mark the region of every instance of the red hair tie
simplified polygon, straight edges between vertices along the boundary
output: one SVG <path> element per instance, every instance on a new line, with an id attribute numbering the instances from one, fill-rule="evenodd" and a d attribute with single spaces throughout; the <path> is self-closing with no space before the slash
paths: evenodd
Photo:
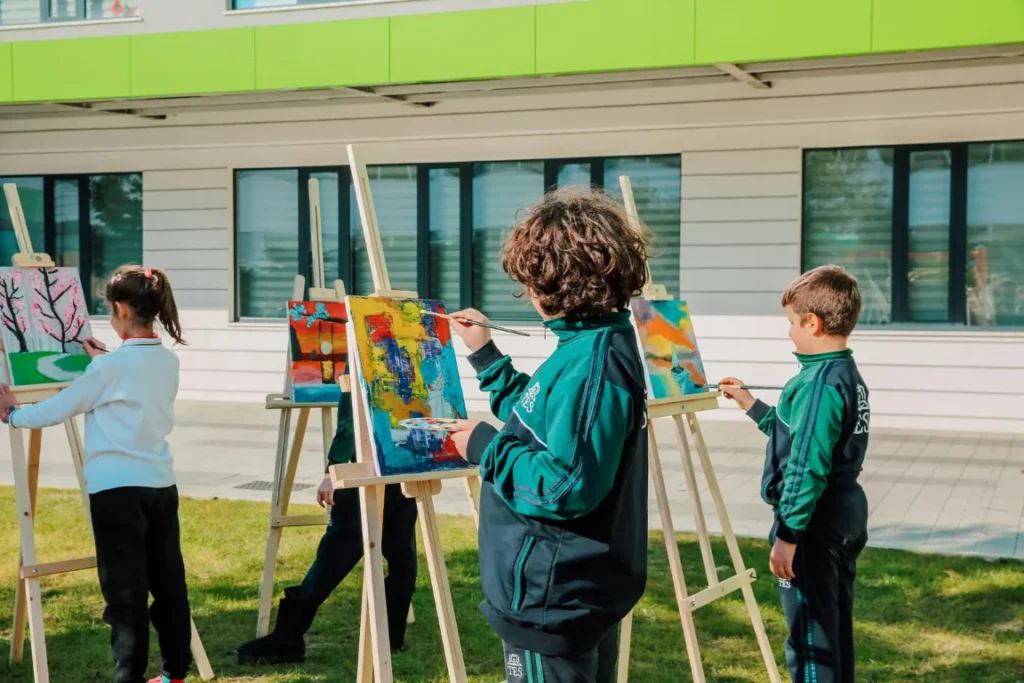
<path id="1" fill-rule="evenodd" d="M 158 280 L 157 276 L 153 273 L 152 269 L 146 269 L 144 272 L 145 277 L 152 280 L 154 283 Z"/>

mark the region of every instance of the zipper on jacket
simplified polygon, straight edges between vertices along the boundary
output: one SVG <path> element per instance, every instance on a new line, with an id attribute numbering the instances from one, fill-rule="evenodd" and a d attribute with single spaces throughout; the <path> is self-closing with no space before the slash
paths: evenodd
<path id="1" fill-rule="evenodd" d="M 530 554 L 536 543 L 536 538 L 528 535 L 524 540 L 524 544 L 516 561 L 514 577 L 514 587 L 513 598 L 511 606 L 512 610 L 517 612 L 521 609 L 524 597 L 525 568 Z"/>

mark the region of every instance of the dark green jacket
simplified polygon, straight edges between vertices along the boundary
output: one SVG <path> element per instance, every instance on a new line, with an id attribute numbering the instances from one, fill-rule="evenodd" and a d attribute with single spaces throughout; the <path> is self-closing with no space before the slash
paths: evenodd
<path id="1" fill-rule="evenodd" d="M 559 338 L 557 349 L 532 377 L 516 371 L 492 343 L 470 356 L 483 390 L 490 393 L 493 414 L 506 423 L 501 431 L 482 423 L 471 435 L 468 458 L 479 465 L 482 482 L 479 537 L 481 577 L 485 600 L 480 609 L 503 641 L 549 656 L 581 654 L 597 646 L 598 641 L 634 607 L 645 588 L 647 557 L 647 463 L 646 400 L 644 373 L 628 311 L 576 322 L 550 321 L 546 324 Z"/>
<path id="2" fill-rule="evenodd" d="M 762 483 L 762 498 L 776 510 L 776 536 L 787 542 L 798 543 L 815 518 L 824 515 L 844 515 L 843 505 L 818 506 L 824 497 L 831 503 L 848 493 L 863 497 L 857 478 L 861 470 L 868 446 L 870 411 L 867 388 L 857 369 L 849 349 L 843 351 L 813 355 L 796 355 L 801 364 L 801 371 L 786 384 L 777 409 L 758 401 L 747 413 L 769 437 Z"/>
<path id="3" fill-rule="evenodd" d="M 337 428 L 328 453 L 328 465 L 346 464 L 354 461 L 355 451 L 355 443 L 351 393 L 342 393 L 339 402 L 337 412 Z"/>

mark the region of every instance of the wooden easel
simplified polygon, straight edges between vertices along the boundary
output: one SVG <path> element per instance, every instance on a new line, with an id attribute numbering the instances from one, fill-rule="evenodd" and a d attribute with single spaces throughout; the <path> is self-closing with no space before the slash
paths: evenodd
<path id="1" fill-rule="evenodd" d="M 405 496 L 416 498 L 427 560 L 450 681 L 454 683 L 465 683 L 467 678 L 433 500 L 433 496 L 440 492 L 442 479 L 463 479 L 478 524 L 479 481 L 476 467 L 439 472 L 378 477 L 374 463 L 368 417 L 361 396 L 353 400 L 357 463 L 330 466 L 330 473 L 336 488 L 357 488 L 360 494 L 364 557 L 364 595 L 360 629 L 359 658 L 357 677 L 358 683 L 393 683 L 390 644 L 386 613 L 381 535 L 384 494 L 384 487 L 389 484 L 400 483 Z M 375 289 L 374 296 L 397 298 L 416 298 L 416 292 L 391 290 L 366 168 L 357 159 L 353 147 L 348 145 L 348 156 Z M 352 387 L 359 388 L 359 368 L 351 364 Z"/>
<path id="2" fill-rule="evenodd" d="M 264 567 L 261 582 L 257 629 L 257 638 L 266 635 L 269 629 L 274 577 L 282 532 L 285 527 L 314 526 L 325 526 L 329 518 L 328 514 L 298 515 L 287 515 L 292 490 L 305 434 L 312 409 L 320 409 L 322 426 L 323 456 L 325 468 L 334 433 L 331 410 L 337 406 L 335 402 L 315 403 L 297 403 L 292 400 L 290 376 L 290 356 L 287 357 L 283 394 L 269 394 L 266 398 L 266 409 L 280 411 L 276 456 Z M 342 281 L 336 280 L 332 289 L 325 289 L 319 187 L 317 179 L 310 179 L 308 188 L 311 220 L 311 240 L 313 285 L 310 289 L 309 301 L 344 302 L 346 293 Z M 295 276 L 291 301 L 305 300 L 305 278 L 301 275 Z M 297 410 L 298 416 L 295 433 L 289 448 L 292 413 Z M 349 378 L 346 374 L 339 383 L 343 392 L 349 391 Z"/>
<path id="3" fill-rule="evenodd" d="M 697 683 L 704 683 L 705 678 L 693 615 L 696 610 L 736 590 L 742 592 L 765 665 L 772 683 L 782 683 L 751 585 L 756 579 L 755 570 L 746 568 L 738 545 L 697 418 L 697 413 L 718 408 L 718 392 L 710 392 L 675 398 L 648 401 L 649 468 L 659 510 L 667 554 L 693 680 Z M 690 596 L 687 591 L 655 434 L 655 419 L 670 417 L 674 422 L 697 535 L 709 588 Z M 690 445 L 684 426 L 683 415 L 693 439 L 736 574 L 721 582 L 718 577 L 699 493 Z M 617 683 L 627 683 L 632 627 L 632 611 L 621 624 Z M 625 206 L 631 220 L 638 226 L 638 215 L 629 178 L 622 175 L 620 182 Z M 666 300 L 671 298 L 663 285 L 654 284 L 648 276 L 649 283 L 643 291 L 644 298 L 651 300 Z"/>
<path id="4" fill-rule="evenodd" d="M 26 618 L 28 622 L 35 683 L 49 683 L 40 581 L 42 577 L 96 568 L 95 556 L 44 563 L 38 562 L 34 527 L 42 437 L 42 429 L 29 429 L 29 445 L 26 463 L 23 430 L 8 427 L 21 543 L 10 654 L 11 665 L 22 660 L 24 650 Z M 24 268 L 46 268 L 56 266 L 48 254 L 34 253 L 17 189 L 14 184 L 5 184 L 4 189 L 19 249 L 12 259 L 13 266 Z M 70 418 L 64 424 L 84 506 L 87 522 L 91 530 L 92 523 L 84 470 L 84 449 L 75 418 Z M 40 402 L 57 394 L 67 383 L 11 387 L 21 405 Z M 215 677 L 193 620 L 192 625 L 191 651 L 201 678 L 208 681 Z M 0 338 L 0 353 L 4 350 Z"/>

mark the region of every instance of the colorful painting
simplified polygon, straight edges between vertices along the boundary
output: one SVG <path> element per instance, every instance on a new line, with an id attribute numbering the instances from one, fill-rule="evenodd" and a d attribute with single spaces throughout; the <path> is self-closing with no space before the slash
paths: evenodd
<path id="1" fill-rule="evenodd" d="M 292 400 L 299 403 L 317 403 L 330 402 L 337 403 L 340 399 L 341 389 L 337 381 L 347 372 L 348 346 L 346 329 L 347 317 L 345 304 L 340 302 L 314 302 L 290 301 L 287 308 L 289 321 Z"/>
<path id="2" fill-rule="evenodd" d="M 23 269 L 7 267 L 0 269 L 0 331 L 5 351 L 7 377 L 11 385 L 16 386 L 71 382 L 85 372 L 91 358 L 83 350 L 82 342 L 92 336 L 88 315 L 78 271 L 74 268 Z"/>
<path id="3" fill-rule="evenodd" d="M 449 324 L 447 319 L 423 315 L 423 311 L 445 313 L 443 303 L 432 301 L 381 298 L 347 297 L 347 303 L 351 318 L 349 343 L 359 375 L 361 400 L 366 408 L 373 437 L 373 448 L 378 474 L 383 476 L 469 467 L 469 463 L 459 455 L 446 430 L 410 428 L 403 422 L 417 418 L 465 419 L 466 409 Z"/>
<path id="4" fill-rule="evenodd" d="M 654 399 L 664 399 L 702 392 L 707 381 L 686 302 L 679 300 L 651 301 L 635 298 L 631 303 L 635 326 L 647 369 L 650 395 Z"/>

